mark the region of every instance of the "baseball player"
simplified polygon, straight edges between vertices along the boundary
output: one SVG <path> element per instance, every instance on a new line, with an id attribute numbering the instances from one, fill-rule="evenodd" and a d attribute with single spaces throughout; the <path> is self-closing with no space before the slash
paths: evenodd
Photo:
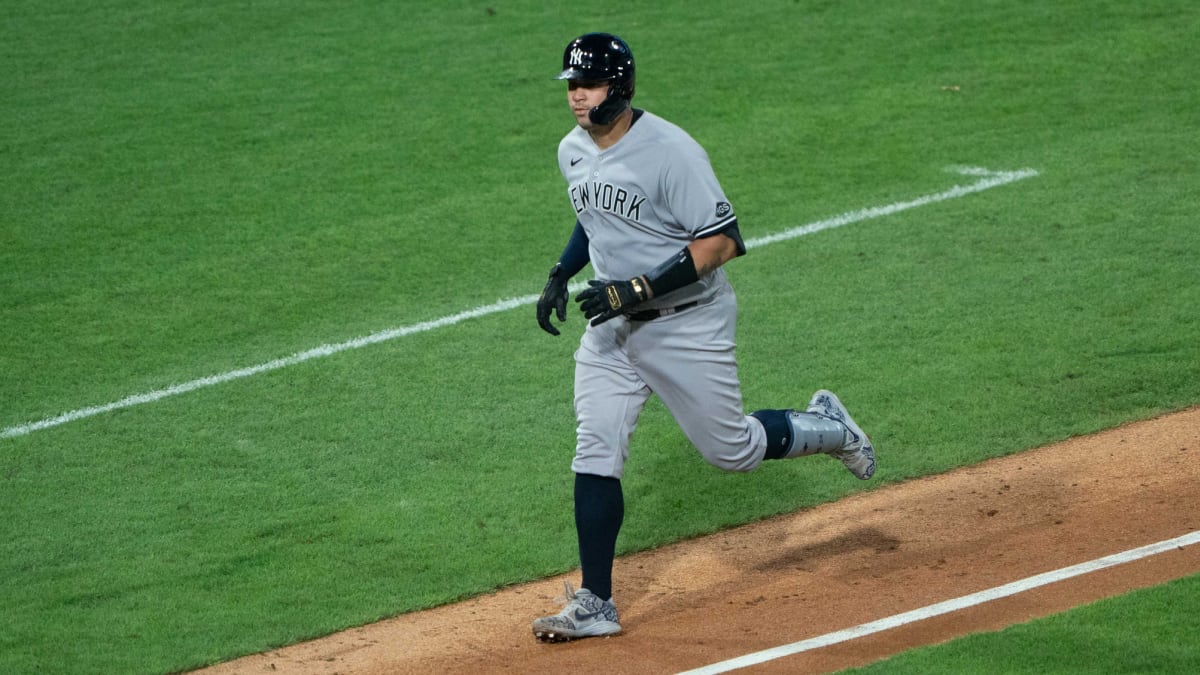
<path id="1" fill-rule="evenodd" d="M 577 125 L 559 143 L 558 162 L 577 221 L 558 263 L 554 264 L 537 306 L 538 323 L 547 333 L 559 335 L 550 315 L 565 322 L 569 279 L 591 262 L 596 277 L 575 299 L 589 321 L 575 356 L 575 405 L 577 440 L 572 469 L 575 474 L 574 506 L 582 579 L 578 592 L 567 583 L 567 606 L 557 614 L 536 619 L 531 625 L 537 639 L 552 642 L 620 633 L 621 628 L 611 589 L 615 545 L 625 512 L 621 480 L 632 434 L 649 395 L 657 393 L 704 460 L 726 471 L 751 471 L 764 461 L 825 453 L 838 459 L 859 479 L 869 479 L 876 469 L 873 444 L 832 392 L 817 390 L 805 411 L 765 408 L 745 415 L 735 359 L 736 298 L 721 266 L 745 251 L 735 212 L 717 180 L 704 149 L 679 127 L 649 112 L 631 107 L 635 86 L 635 62 L 628 44 L 610 33 L 588 33 L 568 43 L 557 79 L 568 82 L 567 100 Z"/>

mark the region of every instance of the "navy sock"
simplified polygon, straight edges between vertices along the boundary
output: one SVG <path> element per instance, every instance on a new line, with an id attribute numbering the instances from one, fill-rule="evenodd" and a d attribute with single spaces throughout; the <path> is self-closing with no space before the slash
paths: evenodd
<path id="1" fill-rule="evenodd" d="M 756 411 L 750 414 L 761 422 L 766 432 L 767 440 L 766 453 L 764 459 L 782 459 L 792 445 L 792 428 L 787 416 L 788 410 L 779 410 L 765 409 Z"/>
<path id="2" fill-rule="evenodd" d="M 584 474 L 576 474 L 574 495 L 575 517 L 582 574 L 582 586 L 603 600 L 612 599 L 612 572 L 616 540 L 623 521 L 624 509 L 623 496 L 620 479 Z"/>

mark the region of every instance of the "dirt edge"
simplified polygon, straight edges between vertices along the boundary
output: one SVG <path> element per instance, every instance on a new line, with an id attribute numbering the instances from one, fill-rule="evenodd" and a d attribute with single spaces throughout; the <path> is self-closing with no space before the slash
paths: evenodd
<path id="1" fill-rule="evenodd" d="M 918 479 L 729 531 L 618 559 L 616 573 L 624 590 L 617 597 L 625 632 L 617 637 L 546 646 L 532 639 L 527 624 L 536 615 L 555 611 L 563 576 L 525 584 L 457 604 L 409 614 L 301 644 L 245 657 L 195 672 L 210 675 L 274 673 L 329 674 L 544 672 L 601 666 L 608 673 L 677 672 L 850 627 L 1045 572 L 1200 530 L 1200 406 L 939 475 Z M 867 663 L 913 647 L 980 630 L 990 630 L 1200 571 L 1200 546 L 1192 546 L 963 612 L 757 666 L 748 672 L 826 672 Z"/>

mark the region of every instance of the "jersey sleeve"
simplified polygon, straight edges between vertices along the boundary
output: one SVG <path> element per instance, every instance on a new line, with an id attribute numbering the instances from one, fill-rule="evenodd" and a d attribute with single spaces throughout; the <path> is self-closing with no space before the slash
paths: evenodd
<path id="1" fill-rule="evenodd" d="M 700 145 L 686 136 L 674 145 L 674 152 L 665 153 L 661 189 L 665 197 L 670 216 L 695 239 L 716 234 L 736 224 L 736 216 L 713 171 L 707 154 Z"/>

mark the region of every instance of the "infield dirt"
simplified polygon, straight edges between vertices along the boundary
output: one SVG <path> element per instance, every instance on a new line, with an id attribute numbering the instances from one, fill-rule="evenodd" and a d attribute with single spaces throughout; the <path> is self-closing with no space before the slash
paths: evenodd
<path id="1" fill-rule="evenodd" d="M 532 673 L 590 671 L 610 673 L 672 673 L 803 640 L 1200 530 L 1200 407 L 935 476 L 898 484 L 822 506 L 618 560 L 615 573 L 624 634 L 555 645 L 535 642 L 528 625 L 535 616 L 557 612 L 564 578 L 577 581 L 577 573 L 510 588 L 462 603 L 415 613 L 197 671 L 209 675 L 276 673 L 362 675 L 402 673 Z M 1028 591 L 1012 597 L 738 671 L 749 673 L 827 672 L 871 662 L 915 646 L 941 642 L 968 633 L 991 630 L 1200 571 L 1200 546 L 1189 546 Z"/>

